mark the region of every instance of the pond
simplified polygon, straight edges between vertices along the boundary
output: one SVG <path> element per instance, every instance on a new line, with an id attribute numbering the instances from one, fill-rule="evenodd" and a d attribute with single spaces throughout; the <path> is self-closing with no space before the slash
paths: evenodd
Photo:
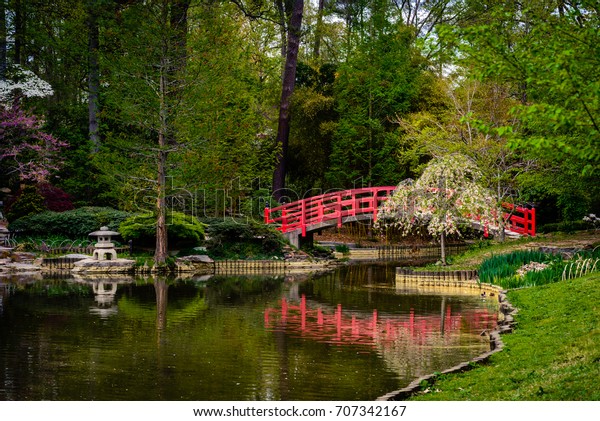
<path id="1" fill-rule="evenodd" d="M 396 287 L 394 265 L 348 266 L 327 274 L 296 280 L 289 277 L 218 277 L 181 280 L 142 278 L 76 279 L 69 276 L 18 282 L 0 281 L 0 400 L 216 400 L 237 401 L 262 400 L 371 400 L 405 386 L 420 375 L 443 370 L 489 350 L 489 339 L 479 333 L 496 325 L 497 305 L 493 300 L 482 300 L 479 296 L 451 292 L 402 289 Z"/>

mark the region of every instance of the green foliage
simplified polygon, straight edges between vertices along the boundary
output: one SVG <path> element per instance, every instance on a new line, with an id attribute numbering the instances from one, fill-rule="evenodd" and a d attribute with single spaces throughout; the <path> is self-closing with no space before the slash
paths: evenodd
<path id="1" fill-rule="evenodd" d="M 317 87 L 309 87 L 301 86 L 296 88 L 292 101 L 293 121 L 289 143 L 288 174 L 292 185 L 298 193 L 303 193 L 312 188 L 326 187 L 325 174 L 328 170 L 332 145 L 333 129 L 337 123 L 337 115 L 334 109 L 335 101 L 333 96 L 321 93 Z"/>
<path id="2" fill-rule="evenodd" d="M 283 246 L 285 242 L 281 234 L 273 228 L 251 220 L 242 220 L 226 219 L 211 223 L 207 228 L 208 239 L 206 242 L 208 253 L 211 257 L 219 259 L 232 259 L 245 258 L 253 259 L 268 258 L 282 255 Z"/>
<path id="3" fill-rule="evenodd" d="M 335 251 L 340 253 L 347 254 L 351 251 L 350 250 L 349 247 L 345 244 L 339 244 L 335 246 Z"/>
<path id="4" fill-rule="evenodd" d="M 498 285 L 504 288 L 516 288 L 526 286 L 542 285 L 560 280 L 563 268 L 562 261 L 562 257 L 531 250 L 518 250 L 507 254 L 495 255 L 483 261 L 479 268 L 478 273 L 480 282 Z M 542 264 L 540 265 L 531 265 L 532 262 Z"/>
<path id="5" fill-rule="evenodd" d="M 480 18 L 471 24 L 456 26 L 448 37 L 448 33 L 441 34 L 444 42 L 458 46 L 468 68 L 483 79 L 501 80 L 512 84 L 522 102 L 512 109 L 512 115 L 521 121 L 521 129 L 511 138 L 512 147 L 532 148 L 540 152 L 552 151 L 555 161 L 570 157 L 578 160 L 580 171 L 593 172 L 599 168 L 600 160 L 599 148 L 600 136 L 598 116 L 600 109 L 600 69 L 600 34 L 597 30 L 600 18 L 597 8 L 592 8 L 591 4 L 573 8 L 563 5 L 561 13 L 557 13 L 554 3 L 524 1 L 517 8 L 515 2 L 498 2 L 487 9 Z"/>
<path id="6" fill-rule="evenodd" d="M 18 218 L 26 217 L 37 214 L 46 210 L 43 197 L 38 190 L 36 186 L 28 185 L 24 186 L 15 202 L 11 204 L 6 216 L 9 221 L 14 221 L 20 219 Z"/>
<path id="7" fill-rule="evenodd" d="M 397 127 L 394 123 L 398 116 L 415 110 L 419 98 L 421 85 L 425 85 L 428 78 L 421 65 L 423 60 L 413 46 L 413 34 L 411 29 L 401 25 L 395 25 L 385 19 L 390 6 L 378 2 L 371 17 L 367 11 L 361 18 L 368 22 L 362 29 L 356 48 L 338 70 L 334 90 L 339 117 L 332 145 L 331 166 L 327 174 L 328 184 L 335 188 L 351 187 L 358 182 L 370 185 L 388 185 L 396 183 L 405 173 L 395 158 L 398 148 L 398 136 L 394 133 Z"/>
<path id="8" fill-rule="evenodd" d="M 301 246 L 301 250 L 316 258 L 330 258 L 332 255 L 332 251 L 330 248 L 322 246 L 313 242 L 312 244 L 309 244 Z"/>
<path id="9" fill-rule="evenodd" d="M 578 221 L 564 221 L 557 223 L 552 223 L 541 225 L 535 230 L 540 233 L 544 233 L 561 232 L 570 233 L 581 230 L 585 230 L 589 228 L 589 224 L 584 221 L 576 220 Z"/>
<path id="10" fill-rule="evenodd" d="M 168 212 L 166 218 L 166 222 L 168 229 L 168 238 L 169 244 L 180 246 L 198 245 L 204 238 L 205 225 L 200 222 L 195 217 L 178 212 Z M 156 241 L 156 215 L 149 213 L 131 216 L 123 221 L 119 227 L 119 231 L 125 240 L 134 240 L 136 244 L 153 245 Z"/>
<path id="11" fill-rule="evenodd" d="M 260 20 L 253 22 L 251 30 L 240 24 L 239 11 L 232 2 L 209 2 L 190 7 L 190 17 L 195 23 L 187 41 L 190 49 L 199 60 L 190 60 L 188 64 L 189 77 L 186 81 L 185 104 L 177 113 L 177 129 L 181 138 L 189 141 L 190 148 L 182 148 L 171 154 L 174 171 L 173 182 L 184 184 L 185 188 L 204 192 L 202 207 L 197 214 L 222 216 L 225 209 L 236 215 L 241 213 L 248 217 L 250 209 L 247 200 L 248 196 L 257 196 L 260 190 L 270 185 L 277 149 L 273 147 L 276 133 L 276 109 L 272 106 L 276 97 L 280 94 L 280 64 L 276 55 L 268 57 L 259 51 L 272 35 Z M 225 199 L 219 193 L 225 189 L 229 190 Z"/>
<path id="12" fill-rule="evenodd" d="M 110 230 L 118 231 L 120 223 L 132 215 L 130 213 L 121 211 L 110 208 L 100 207 L 84 207 L 63 212 L 58 212 L 46 211 L 38 214 L 20 218 L 9 224 L 9 230 L 25 235 L 41 237 L 49 237 L 54 235 L 58 235 L 73 239 L 82 238 L 87 238 L 88 234 L 99 229 L 102 226 L 108 226 Z"/>

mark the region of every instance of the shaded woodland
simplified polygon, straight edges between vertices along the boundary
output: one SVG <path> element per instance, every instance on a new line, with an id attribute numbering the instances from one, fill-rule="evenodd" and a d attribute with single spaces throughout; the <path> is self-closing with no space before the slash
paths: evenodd
<path id="1" fill-rule="evenodd" d="M 50 209 L 58 211 L 87 206 L 104 206 L 130 212 L 152 212 L 156 217 L 158 238 L 166 238 L 166 212 L 172 209 L 200 217 L 245 216 L 260 218 L 263 206 L 336 189 L 397 184 L 408 178 L 416 179 L 432 159 L 455 153 L 466 155 L 481 171 L 485 185 L 498 200 L 537 206 L 540 225 L 576 221 L 600 210 L 598 174 L 600 158 L 600 9 L 596 0 L 535 0 L 515 1 L 447 0 L 0 0 L 0 186 L 9 220 Z M 157 260 L 165 259 L 167 244 L 157 243 Z"/>

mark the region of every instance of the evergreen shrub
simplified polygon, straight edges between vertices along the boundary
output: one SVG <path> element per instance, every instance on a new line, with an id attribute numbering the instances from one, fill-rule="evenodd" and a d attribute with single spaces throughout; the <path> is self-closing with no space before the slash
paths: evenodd
<path id="1" fill-rule="evenodd" d="M 590 228 L 589 224 L 585 221 L 581 220 L 577 220 L 573 221 L 564 221 L 557 223 L 551 223 L 542 225 L 537 228 L 537 232 L 542 233 L 562 232 L 569 233 L 582 230 L 586 230 Z"/>
<path id="2" fill-rule="evenodd" d="M 212 220 L 210 225 L 207 228 L 207 234 L 208 238 L 206 242 L 208 253 L 211 257 L 219 259 L 258 258 L 268 258 L 281 255 L 285 241 L 282 235 L 272 227 L 252 220 L 238 219 L 222 219 L 220 220 Z"/>
<path id="3" fill-rule="evenodd" d="M 205 225 L 196 218 L 192 216 L 179 212 L 167 212 L 166 221 L 168 228 L 168 239 L 169 245 L 176 246 L 189 246 L 198 245 L 204 239 Z M 156 216 L 152 213 L 146 213 L 131 216 L 122 222 L 118 228 L 124 240 L 133 240 L 138 244 L 151 246 L 155 246 L 156 236 Z"/>
<path id="4" fill-rule="evenodd" d="M 10 223 L 9 228 L 12 232 L 33 237 L 41 237 L 60 236 L 73 239 L 83 238 L 87 238 L 89 233 L 96 231 L 103 226 L 107 226 L 111 230 L 118 231 L 120 223 L 132 215 L 131 213 L 117 210 L 106 207 L 84 207 L 62 212 L 45 211 L 37 214 L 20 218 Z"/>
<path id="5" fill-rule="evenodd" d="M 9 221 L 13 221 L 19 218 L 37 214 L 47 209 L 44 202 L 44 198 L 35 186 L 29 185 L 25 185 L 19 192 L 15 201 L 9 204 L 8 207 L 6 216 Z"/>

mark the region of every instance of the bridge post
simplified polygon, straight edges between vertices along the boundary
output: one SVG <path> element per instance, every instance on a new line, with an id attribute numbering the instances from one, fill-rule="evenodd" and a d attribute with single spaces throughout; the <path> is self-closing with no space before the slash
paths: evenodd
<path id="1" fill-rule="evenodd" d="M 308 231 L 304 237 L 300 230 L 295 230 L 288 232 L 284 233 L 285 238 L 288 240 L 293 247 L 300 248 L 305 245 L 313 246 L 312 245 L 314 241 L 314 237 L 313 232 Z"/>

